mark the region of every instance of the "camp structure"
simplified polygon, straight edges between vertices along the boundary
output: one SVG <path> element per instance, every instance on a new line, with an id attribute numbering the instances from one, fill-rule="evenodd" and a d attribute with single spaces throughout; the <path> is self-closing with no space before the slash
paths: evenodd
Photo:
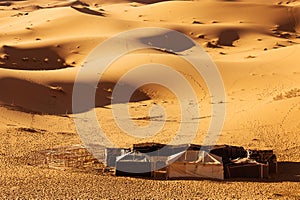
<path id="1" fill-rule="evenodd" d="M 116 160 L 116 175 L 119 176 L 136 176 L 151 177 L 152 169 L 151 157 L 146 154 L 145 154 L 138 152 L 130 152 L 126 154 L 121 156 L 118 156 Z"/>
<path id="2" fill-rule="evenodd" d="M 163 177 L 167 179 L 186 178 L 206 178 L 223 180 L 229 178 L 269 178 L 277 173 L 277 165 L 276 156 L 272 150 L 247 150 L 241 147 L 226 145 L 204 146 L 192 144 L 172 145 L 168 145 L 156 143 L 144 143 L 133 145 L 132 151 L 119 151 L 124 155 L 109 157 L 112 159 L 111 164 L 115 163 L 116 176 L 130 176 L 159 177 Z"/>
<path id="3" fill-rule="evenodd" d="M 167 168 L 166 178 L 204 178 L 217 179 L 224 180 L 224 170 L 222 160 L 222 158 L 208 152 L 202 151 L 189 150 L 182 153 L 178 155 L 170 156 L 170 160 L 169 158 Z"/>
<path id="4" fill-rule="evenodd" d="M 80 145 L 74 145 L 54 148 L 31 152 L 27 157 L 32 158 L 28 164 L 36 166 L 46 166 L 50 168 L 56 169 L 67 170 L 67 169 L 74 170 L 88 170 L 101 171 L 105 167 L 102 161 L 104 157 L 104 147 L 99 145 L 91 146 L 98 150 L 93 154 L 91 154 L 86 146 Z M 95 155 L 98 157 L 96 159 Z"/>
<path id="5" fill-rule="evenodd" d="M 222 161 L 222 158 L 204 151 L 187 150 L 189 151 L 182 151 L 178 153 L 170 155 L 163 154 L 162 152 L 156 152 L 155 155 L 153 154 L 142 153 L 137 151 L 130 152 L 122 156 L 117 157 L 116 164 L 116 176 L 134 176 L 153 177 L 158 178 L 163 173 L 165 178 L 169 179 L 184 178 L 202 178 L 219 179 L 224 180 L 224 173 Z"/>
<path id="6" fill-rule="evenodd" d="M 164 171 L 163 173 L 165 174 L 166 167 L 169 156 L 175 155 L 180 152 L 185 152 L 183 151 L 189 147 L 186 145 L 179 145 L 175 146 L 165 145 L 157 143 L 145 143 L 141 144 L 137 144 L 133 145 L 133 150 L 124 154 L 116 157 L 115 165 L 116 169 L 116 176 L 144 176 L 148 177 L 153 176 L 157 176 L 154 174 L 158 174 L 159 171 Z"/>
<path id="7" fill-rule="evenodd" d="M 272 150 L 248 150 L 248 154 L 246 158 L 242 158 L 231 160 L 230 161 L 230 162 L 225 165 L 225 174 L 227 178 L 268 178 L 273 176 L 277 174 L 277 161 L 276 156 L 273 152 Z"/>
<path id="8" fill-rule="evenodd" d="M 220 180 L 234 178 L 267 178 L 274 177 L 277 173 L 277 160 L 273 150 L 251 150 L 236 146 L 226 145 L 203 146 L 194 144 L 168 145 L 156 143 L 144 143 L 140 144 L 134 144 L 132 148 L 108 148 L 99 144 L 77 145 L 61 147 L 34 152 L 26 157 L 33 158 L 29 165 L 36 165 L 47 166 L 51 168 L 67 170 L 91 171 L 99 173 L 107 173 L 114 174 L 118 176 L 138 176 L 159 178 L 166 179 L 180 179 L 184 178 L 193 179 L 203 178 L 216 179 Z"/>

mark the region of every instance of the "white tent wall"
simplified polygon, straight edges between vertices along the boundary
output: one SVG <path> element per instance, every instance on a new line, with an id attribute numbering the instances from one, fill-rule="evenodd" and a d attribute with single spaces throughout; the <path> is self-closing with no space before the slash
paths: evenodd
<path id="1" fill-rule="evenodd" d="M 140 153 L 136 152 L 130 152 L 128 153 L 117 157 L 116 162 L 116 175 L 119 176 L 140 176 L 149 177 L 151 176 L 152 168 L 151 157 L 145 154 Z"/>
<path id="2" fill-rule="evenodd" d="M 167 163 L 168 157 L 164 156 L 153 156 L 151 157 L 152 169 L 153 171 L 162 169 L 166 167 Z"/>

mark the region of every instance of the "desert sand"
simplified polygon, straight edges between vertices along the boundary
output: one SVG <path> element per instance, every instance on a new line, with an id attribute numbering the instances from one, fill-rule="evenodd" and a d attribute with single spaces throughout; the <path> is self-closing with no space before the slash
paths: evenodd
<path id="1" fill-rule="evenodd" d="M 0 1 L 0 180 L 0 199 L 81 199 L 90 198 L 119 199 L 138 198 L 171 199 L 300 199 L 300 193 L 300 69 L 299 65 L 300 45 L 300 1 L 294 0 L 290 1 L 270 0 L 265 2 L 257 0 L 204 0 L 200 1 L 124 0 L 85 0 L 79 1 L 47 0 L 26 0 L 22 1 Z M 217 143 L 243 146 L 247 148 L 273 149 L 277 156 L 279 164 L 279 174 L 277 178 L 265 180 L 228 180 L 224 181 L 204 180 L 152 180 L 137 178 L 116 177 L 109 175 L 44 168 L 30 164 L 28 160 L 32 152 L 58 147 L 82 143 L 74 123 L 72 109 L 72 91 L 76 76 L 90 52 L 100 43 L 120 32 L 145 27 L 158 27 L 176 30 L 190 37 L 207 51 L 218 68 L 223 79 L 226 95 L 226 106 L 226 117 L 223 129 Z M 197 94 L 200 111 L 200 125 L 193 143 L 201 144 L 206 134 L 211 118 L 211 99 L 206 85 L 201 76 L 196 76 L 188 63 L 177 56 L 164 51 L 145 49 L 127 54 L 115 61 L 102 77 L 97 89 L 95 109 L 99 123 L 109 139 L 121 147 L 129 147 L 134 143 L 146 141 L 168 143 L 177 131 L 180 124 L 180 110 L 175 97 L 168 89 L 152 84 L 141 87 L 132 98 L 129 111 L 134 122 L 141 126 L 149 124 L 149 108 L 154 104 L 158 104 L 166 108 L 167 121 L 161 131 L 155 135 L 145 139 L 136 138 L 127 135 L 115 124 L 111 109 L 111 96 L 114 85 L 126 71 L 140 65 L 152 62 L 165 64 L 180 72 L 191 84 Z M 132 81 L 141 78 L 141 74 L 133 77 Z"/>

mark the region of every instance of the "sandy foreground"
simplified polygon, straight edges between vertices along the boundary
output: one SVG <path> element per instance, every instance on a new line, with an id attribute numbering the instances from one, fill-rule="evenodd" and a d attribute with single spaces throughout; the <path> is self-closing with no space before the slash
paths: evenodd
<path id="1" fill-rule="evenodd" d="M 299 65 L 300 45 L 300 0 L 287 1 L 271 0 L 265 2 L 254 0 L 227 1 L 222 0 L 184 1 L 139 0 L 135 1 L 117 0 L 85 0 L 81 1 L 43 0 L 26 0 L 24 1 L 0 1 L 0 174 L 0 199 L 84 199 L 88 198 L 97 199 L 142 198 L 171 199 L 300 199 L 300 69 Z M 75 126 L 72 111 L 72 90 L 77 73 L 84 65 L 85 60 L 91 51 L 101 42 L 123 31 L 147 27 L 158 27 L 171 29 L 186 34 L 205 49 L 214 61 L 223 79 L 226 95 L 226 102 L 212 102 L 205 82 L 184 59 L 162 49 L 146 49 L 129 53 L 116 60 L 103 75 L 97 89 L 95 101 L 96 106 L 95 110 L 99 123 L 109 139 L 115 144 L 121 147 L 130 147 L 133 143 L 149 141 L 167 143 L 171 141 L 181 124 L 181 116 L 180 107 L 173 93 L 166 88 L 153 84 L 148 84 L 139 88 L 132 97 L 129 106 L 130 118 L 140 126 L 149 125 L 149 109 L 154 105 L 161 105 L 165 110 L 167 115 L 165 124 L 159 132 L 144 139 L 126 135 L 116 124 L 111 109 L 111 99 L 113 88 L 123 74 L 137 66 L 148 63 L 162 63 L 181 73 L 196 92 L 200 111 L 200 124 L 193 143 L 201 144 L 206 135 L 212 116 L 211 106 L 218 103 L 226 105 L 226 117 L 223 129 L 217 143 L 243 146 L 247 148 L 273 149 L 278 157 L 279 174 L 277 178 L 265 180 L 228 180 L 224 181 L 204 180 L 152 180 L 137 178 L 116 177 L 111 175 L 86 171 L 58 170 L 32 164 L 32 154 L 37 151 L 82 143 Z M 136 81 L 151 76 L 158 76 L 164 79 L 173 79 L 160 71 L 155 74 L 136 73 L 125 84 L 135 87 Z M 87 77 L 82 83 L 91 81 Z"/>

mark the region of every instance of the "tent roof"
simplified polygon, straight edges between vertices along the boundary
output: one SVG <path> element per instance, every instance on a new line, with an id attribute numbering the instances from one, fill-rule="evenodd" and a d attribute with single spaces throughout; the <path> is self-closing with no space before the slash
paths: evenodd
<path id="1" fill-rule="evenodd" d="M 150 160 L 151 160 L 149 155 L 138 152 L 130 152 L 128 153 L 127 153 L 123 155 L 116 157 L 116 162 L 123 161 L 128 161 L 145 162 L 150 162 Z"/>

